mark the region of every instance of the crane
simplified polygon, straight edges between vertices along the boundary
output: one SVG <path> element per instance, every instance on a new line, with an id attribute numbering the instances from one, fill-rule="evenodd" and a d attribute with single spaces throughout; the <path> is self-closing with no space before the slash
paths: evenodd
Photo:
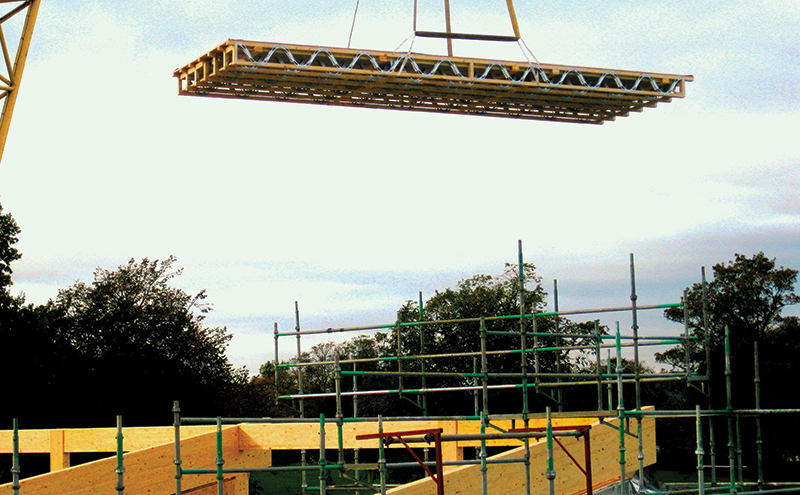
<path id="1" fill-rule="evenodd" d="M 4 61 L 0 66 L 0 98 L 3 102 L 2 115 L 0 119 L 0 161 L 2 157 L 11 120 L 18 94 L 36 19 L 38 14 L 40 0 L 0 0 L 0 44 Z M 6 38 L 6 31 L 2 28 L 9 20 L 25 15 L 20 37 L 13 59 L 12 58 Z"/>

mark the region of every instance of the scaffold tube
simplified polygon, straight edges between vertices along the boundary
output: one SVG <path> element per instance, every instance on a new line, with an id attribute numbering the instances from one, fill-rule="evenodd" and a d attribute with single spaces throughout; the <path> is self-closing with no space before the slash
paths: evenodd
<path id="1" fill-rule="evenodd" d="M 527 371 L 527 359 L 526 340 L 524 283 L 525 285 L 522 243 L 519 239 L 518 244 L 519 293 L 520 316 L 519 320 L 521 352 L 522 392 L 523 403 L 522 414 L 523 423 L 525 428 L 529 428 L 529 417 L 528 419 L 529 405 Z M 530 462 L 530 445 L 529 440 L 525 437 L 524 442 L 525 476 L 525 494 L 530 495 L 531 491 Z M 535 384 L 538 392 L 538 380 Z M 535 313 L 535 302 L 534 305 L 532 313 Z M 538 368 L 538 354 L 536 354 L 537 362 Z"/>
<path id="2" fill-rule="evenodd" d="M 726 395 L 726 400 L 728 415 L 727 419 L 728 435 L 729 480 L 730 493 L 736 493 L 735 463 L 734 427 L 733 422 L 734 418 L 732 404 L 732 378 L 730 348 L 730 335 L 728 326 L 726 324 L 724 329 L 725 359 Z"/>
<path id="3" fill-rule="evenodd" d="M 437 320 L 381 324 L 361 326 L 306 330 L 300 331 L 298 335 L 326 334 L 372 330 L 393 329 L 398 325 L 402 327 L 424 325 L 479 322 L 481 318 L 469 318 L 446 320 Z M 527 313 L 523 315 L 506 315 L 485 317 L 486 321 L 491 321 L 526 318 L 538 317 L 564 316 L 588 314 L 631 311 L 632 307 L 614 307 L 578 310 L 571 310 L 555 312 L 538 312 L 534 314 Z M 637 307 L 638 310 L 665 309 L 676 307 L 681 307 L 681 303 L 669 303 L 665 304 L 643 305 Z M 282 332 L 277 335 L 281 337 L 297 335 L 299 332 Z"/>
<path id="4" fill-rule="evenodd" d="M 484 441 L 511 439 L 542 438 L 547 438 L 548 435 L 546 431 L 536 432 L 518 432 L 494 433 L 476 433 L 454 434 L 441 434 L 441 442 L 473 441 L 477 441 L 486 440 Z M 424 436 L 402 437 L 406 443 L 431 443 L 431 438 Z M 556 431 L 552 432 L 552 436 L 557 437 L 578 437 L 582 436 L 581 431 Z"/>
<path id="5" fill-rule="evenodd" d="M 696 447 L 697 465 L 698 487 L 698 495 L 705 495 L 704 478 L 704 474 L 703 459 L 704 455 L 702 433 L 702 420 L 700 404 L 699 404 L 695 406 L 696 424 Z"/>
<path id="6" fill-rule="evenodd" d="M 399 359 L 410 360 L 418 360 L 442 358 L 481 356 L 480 351 L 444 354 L 410 355 L 398 357 L 394 356 L 340 360 L 341 364 L 361 363 L 394 361 Z M 676 337 L 647 337 L 643 336 L 639 339 L 656 339 L 651 342 L 640 342 L 639 346 L 650 346 L 673 345 L 685 343 L 685 339 Z M 311 362 L 299 362 L 279 363 L 278 367 L 283 368 L 306 367 L 335 364 L 333 361 L 315 361 Z M 556 347 L 540 347 L 539 352 L 590 349 L 596 348 L 594 344 L 580 345 Z M 521 354 L 521 349 L 509 349 L 505 350 L 487 351 L 487 355 Z M 615 349 L 615 343 L 600 345 L 600 349 Z M 586 334 L 575 334 L 574 337 L 586 338 L 591 336 Z M 600 335 L 602 339 L 613 339 L 613 336 Z M 622 347 L 632 347 L 632 344 L 622 344 Z M 518 336 L 518 331 L 509 333 Z M 558 336 L 555 334 L 542 334 L 549 336 Z M 534 349 L 527 349 L 528 354 Z M 695 341 L 698 337 L 691 337 Z M 623 340 L 628 337 L 622 336 Z"/>
<path id="7" fill-rule="evenodd" d="M 619 424 L 619 447 L 620 481 L 621 495 L 627 495 L 625 479 L 626 480 L 625 436 L 624 428 L 625 412 L 623 397 L 623 386 L 621 377 L 623 368 L 621 354 L 621 345 L 619 323 L 617 321 L 616 336 L 617 347 L 616 352 L 617 364 L 616 369 L 618 376 L 617 382 L 618 394 L 618 405 L 617 409 Z"/>
<path id="8" fill-rule="evenodd" d="M 325 470 L 326 462 L 326 450 L 325 441 L 326 437 L 325 426 L 325 417 L 324 413 L 321 413 L 319 418 L 320 432 L 320 436 L 319 459 L 318 463 L 319 469 L 319 487 L 320 495 L 325 495 L 326 491 L 326 468 Z"/>
<path id="9" fill-rule="evenodd" d="M 117 482 L 116 491 L 120 494 L 124 494 L 124 471 L 125 473 L 123 457 L 124 456 L 123 445 L 122 416 L 117 415 L 117 425 L 116 448 L 117 467 L 115 471 L 117 475 Z"/>
<path id="10" fill-rule="evenodd" d="M 216 444 L 217 451 L 216 468 L 216 475 L 218 495 L 224 495 L 224 483 L 223 468 L 224 462 L 223 455 L 222 424 L 221 417 L 217 417 Z"/>
<path id="11" fill-rule="evenodd" d="M 481 439 L 480 451 L 479 451 L 481 479 L 482 489 L 482 495 L 488 495 L 488 473 L 487 458 L 486 441 L 485 439 Z M 481 419 L 480 434 L 486 434 L 486 411 L 484 410 L 481 414 Z"/>
<path id="12" fill-rule="evenodd" d="M 421 389 L 407 389 L 403 390 L 403 394 L 418 394 L 438 392 L 449 392 L 470 391 L 480 389 L 481 385 L 468 385 L 457 387 L 448 387 Z M 401 390 L 393 389 L 384 389 L 382 390 L 365 390 L 345 392 L 340 393 L 344 397 L 351 397 L 357 395 L 378 395 L 397 394 Z M 566 386 L 591 385 L 595 383 L 594 378 L 590 375 L 584 375 L 587 379 L 583 381 L 555 383 L 543 383 L 539 384 L 539 388 L 545 388 Z M 335 397 L 335 392 L 325 392 L 323 393 L 282 395 L 278 399 L 296 399 L 305 398 L 309 399 L 318 398 Z M 490 385 L 486 388 L 493 390 L 523 388 L 523 384 L 500 384 L 496 385 Z M 640 379 L 641 382 L 656 381 L 683 380 L 681 376 L 668 377 L 654 377 Z M 527 388 L 536 387 L 536 383 L 527 383 Z M 625 379 L 623 383 L 633 383 L 635 379 Z M 610 383 L 614 383 L 613 380 L 603 381 L 603 384 Z M 295 422 L 303 422 L 295 418 Z"/>
<path id="13" fill-rule="evenodd" d="M 381 495 L 386 495 L 387 471 L 385 454 L 384 443 L 384 438 L 380 437 L 379 440 L 379 460 L 378 458 L 380 481 L 380 491 Z M 378 419 L 378 432 L 382 434 L 384 432 L 383 427 L 383 419 L 379 414 Z"/>
<path id="14" fill-rule="evenodd" d="M 706 363 L 705 361 L 705 373 L 708 378 L 702 385 L 707 398 L 707 409 L 712 409 L 711 354 L 708 307 L 707 298 L 707 284 L 706 280 L 705 267 L 701 267 L 701 287 L 703 332 Z M 709 419 L 708 423 L 709 433 L 709 451 L 711 466 L 711 486 L 715 487 L 717 483 L 716 468 L 716 441 L 714 431 L 714 423 L 713 419 Z"/>
<path id="15" fill-rule="evenodd" d="M 555 495 L 555 482 L 556 474 L 554 465 L 553 441 L 555 434 L 552 427 L 552 418 L 551 409 L 548 405 L 546 409 L 547 421 L 546 432 L 547 454 L 547 469 L 545 476 L 548 481 L 549 495 Z M 582 435 L 582 432 L 577 432 L 579 436 Z"/>
<path id="16" fill-rule="evenodd" d="M 181 442 L 180 427 L 181 423 L 179 401 L 173 401 L 173 410 L 172 408 L 174 422 L 175 452 L 175 457 L 174 461 L 175 469 L 176 491 L 176 495 L 182 495 L 181 483 L 182 479 L 181 458 Z"/>
<path id="17" fill-rule="evenodd" d="M 21 472 L 19 454 L 19 435 L 18 418 L 13 418 L 12 448 L 13 454 L 11 473 L 12 471 L 12 488 L 14 495 L 18 495 L 20 487 L 20 474 Z"/>

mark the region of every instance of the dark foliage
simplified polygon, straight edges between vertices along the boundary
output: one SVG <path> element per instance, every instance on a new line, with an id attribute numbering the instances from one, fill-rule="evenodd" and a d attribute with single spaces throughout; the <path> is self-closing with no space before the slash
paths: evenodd
<path id="1" fill-rule="evenodd" d="M 249 383 L 246 371 L 234 369 L 224 354 L 230 337 L 224 328 L 208 328 L 203 323 L 204 315 L 211 307 L 204 303 L 205 292 L 191 295 L 170 285 L 180 271 L 173 268 L 175 257 L 163 261 L 133 260 L 115 270 L 97 269 L 93 283 L 78 282 L 59 292 L 57 299 L 40 306 L 26 305 L 22 296 L 13 297 L 9 291 L 12 262 L 21 257 L 15 246 L 20 229 L 10 215 L 0 215 L 0 335 L 5 357 L 0 363 L 0 372 L 7 380 L 7 392 L 0 420 L 9 425 L 12 417 L 19 417 L 23 428 L 97 426 L 113 426 L 117 415 L 122 415 L 125 425 L 171 424 L 173 400 L 180 400 L 182 407 L 193 415 L 242 415 L 254 409 L 262 393 L 258 383 Z"/>
<path id="2" fill-rule="evenodd" d="M 757 406 L 754 383 L 756 365 L 760 370 L 760 408 L 798 408 L 798 399 L 795 394 L 787 393 L 786 384 L 800 380 L 800 372 L 795 359 L 800 341 L 797 318 L 783 318 L 782 312 L 785 307 L 800 302 L 800 297 L 794 292 L 798 271 L 777 266 L 775 260 L 760 253 L 750 257 L 737 254 L 732 262 L 716 264 L 713 268 L 713 278 L 705 287 L 705 320 L 703 309 L 703 285 L 698 283 L 686 291 L 689 331 L 698 339 L 689 346 L 689 369 L 703 375 L 710 375 L 711 407 L 715 409 L 727 408 L 724 341 L 725 327 L 729 329 L 732 381 L 731 406 L 735 409 L 752 409 Z M 788 426 L 793 419 L 787 416 L 773 416 L 762 422 L 762 429 L 765 475 L 769 479 L 777 479 L 798 461 L 800 454 L 798 437 Z M 756 477 L 756 427 L 753 418 L 745 418 L 740 423 L 741 438 L 747 443 L 742 448 L 751 477 Z M 673 388 L 674 408 L 693 408 L 695 404 L 708 405 L 708 398 L 693 388 Z M 694 435 L 687 431 L 687 435 L 671 436 L 659 446 L 668 451 L 682 452 L 684 457 L 691 457 Z M 656 356 L 658 360 L 678 370 L 686 370 L 686 347 L 678 346 Z M 727 421 L 723 418 L 714 421 L 718 460 L 727 458 Z M 664 312 L 667 319 L 683 323 L 684 309 L 672 308 Z M 703 344 L 707 337 L 709 343 L 708 364 Z M 756 343 L 759 348 L 759 360 L 755 360 Z"/>

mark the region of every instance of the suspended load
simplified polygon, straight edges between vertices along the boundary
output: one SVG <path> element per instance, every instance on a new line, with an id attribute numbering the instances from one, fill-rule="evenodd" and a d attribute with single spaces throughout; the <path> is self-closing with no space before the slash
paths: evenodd
<path id="1" fill-rule="evenodd" d="M 693 80 L 692 76 L 542 64 L 537 61 L 504 61 L 453 56 L 452 39 L 522 42 L 512 2 L 507 0 L 514 36 L 502 36 L 455 33 L 451 31 L 449 5 L 446 1 L 446 32 L 419 31 L 416 27 L 416 1 L 414 8 L 414 36 L 447 39 L 448 56 L 368 50 L 297 45 L 239 40 L 229 40 L 174 72 L 181 95 L 252 99 L 341 106 L 450 113 L 526 119 L 599 124 L 685 96 L 685 83 Z"/>

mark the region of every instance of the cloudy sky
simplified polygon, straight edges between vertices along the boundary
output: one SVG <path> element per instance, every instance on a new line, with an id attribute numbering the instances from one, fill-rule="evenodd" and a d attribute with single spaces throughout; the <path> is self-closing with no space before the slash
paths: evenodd
<path id="1" fill-rule="evenodd" d="M 57 1 L 43 0 L 2 165 L 0 201 L 24 229 L 18 246 L 25 256 L 14 267 L 15 292 L 25 292 L 28 302 L 43 303 L 76 280 L 91 281 L 96 266 L 112 269 L 132 258 L 162 259 L 174 254 L 185 271 L 176 284 L 189 291 L 207 290 L 214 309 L 207 324 L 225 326 L 234 336 L 228 353 L 234 363 L 254 370 L 273 355 L 272 325 L 286 331 L 294 329 L 294 302 L 298 300 L 304 329 L 392 322 L 400 305 L 477 273 L 497 274 L 517 257 L 517 240 L 522 240 L 526 261 L 535 263 L 549 292 L 557 278 L 562 310 L 629 305 L 629 254 L 634 252 L 640 305 L 679 301 L 682 289 L 699 280 L 701 267 L 762 251 L 782 265 L 799 269 L 800 166 L 800 3 L 793 0 L 756 0 L 567 2 L 518 0 L 515 5 L 525 43 L 542 63 L 694 75 L 685 98 L 600 126 L 517 121 L 493 118 L 180 97 L 172 72 L 229 38 L 340 47 L 347 46 L 356 0 Z M 413 1 L 361 0 L 352 40 L 353 48 L 395 50 L 411 35 Z M 452 0 L 454 31 L 511 33 L 503 0 Z M 484 42 L 456 44 L 456 55 L 525 60 L 518 46 Z M 443 30 L 440 2 L 421 0 L 420 29 Z M 656 314 L 642 319 L 643 333 L 680 332 Z M 415 41 L 414 51 L 444 54 L 443 41 Z M 602 323 L 631 328 L 626 314 L 602 316 Z"/>

